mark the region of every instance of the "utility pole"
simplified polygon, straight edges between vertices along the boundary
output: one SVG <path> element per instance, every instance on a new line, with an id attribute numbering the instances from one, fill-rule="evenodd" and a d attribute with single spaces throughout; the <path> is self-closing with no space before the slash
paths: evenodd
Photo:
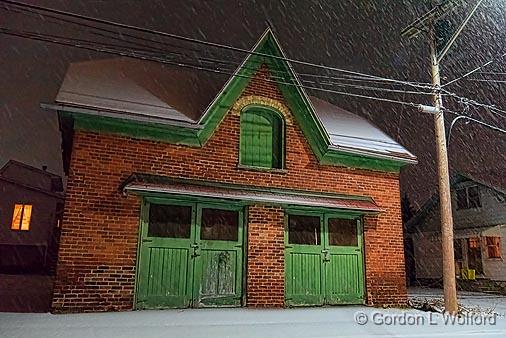
<path id="1" fill-rule="evenodd" d="M 454 252 L 453 225 L 447 149 L 444 115 L 442 100 L 439 63 L 449 50 L 483 0 L 478 0 L 473 8 L 453 34 L 439 54 L 437 48 L 436 22 L 462 3 L 458 0 L 444 0 L 434 6 L 431 10 L 402 30 L 401 35 L 413 38 L 428 31 L 429 36 L 432 82 L 433 86 L 433 106 L 419 105 L 421 110 L 434 114 L 439 192 L 441 229 L 443 281 L 445 310 L 451 314 L 458 314 L 458 307 L 456 289 L 456 282 Z"/>
<path id="2" fill-rule="evenodd" d="M 443 266 L 443 281 L 445 310 L 452 314 L 456 314 L 458 310 L 456 287 L 454 252 L 453 225 L 448 161 L 444 115 L 442 101 L 439 62 L 437 54 L 437 40 L 435 26 L 433 22 L 430 28 L 430 49 L 431 63 L 432 83 L 434 88 L 433 101 L 433 105 L 435 109 L 434 116 L 436 143 L 439 193 L 441 228 L 441 234 Z"/>

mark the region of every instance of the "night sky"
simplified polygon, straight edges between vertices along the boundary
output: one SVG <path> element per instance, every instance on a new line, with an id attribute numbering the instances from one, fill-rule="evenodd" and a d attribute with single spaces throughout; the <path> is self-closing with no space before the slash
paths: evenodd
<path id="1" fill-rule="evenodd" d="M 290 58 L 388 77 L 412 81 L 430 82 L 428 47 L 425 39 L 408 40 L 400 36 L 399 31 L 427 9 L 422 1 L 212 1 L 30 1 L 39 5 L 86 15 L 249 49 L 269 23 Z M 0 166 L 10 159 L 16 159 L 35 166 L 47 165 L 50 171 L 63 174 L 56 112 L 40 110 L 40 103 L 52 103 L 69 63 L 79 61 L 114 57 L 110 55 L 13 37 L 0 34 Z M 368 118 L 418 157 L 419 165 L 406 167 L 401 174 L 401 188 L 419 205 L 436 189 L 434 132 L 432 117 L 418 112 L 412 108 L 318 92 L 311 93 Z M 505 52 L 506 30 L 506 0 L 486 0 L 465 29 L 457 43 L 442 64 L 443 83 L 464 73 Z M 469 174 L 490 183 L 506 187 L 506 136 L 479 126 L 459 122 L 454 129 L 449 149 L 450 162 L 453 170 Z M 0 26 L 20 30 L 64 34 L 71 37 L 87 35 L 65 23 L 58 24 L 6 10 L 0 2 Z M 506 84 L 463 80 L 447 88 L 453 92 L 487 103 L 493 103 L 506 110 Z M 480 108 L 471 107 L 468 114 L 506 129 L 506 119 Z M 430 104 L 429 97 L 398 94 L 387 97 L 418 103 Z M 483 69 L 490 72 L 506 72 L 506 57 Z M 445 106 L 461 113 L 465 107 L 454 100 L 447 100 Z M 295 67 L 296 71 L 308 73 L 323 74 L 321 69 Z M 463 10 L 458 10 L 452 17 L 456 22 L 463 19 Z M 485 78 L 487 74 L 477 74 L 474 78 Z M 447 116 L 447 126 L 453 117 Z M 223 59 L 227 54 L 221 50 Z"/>

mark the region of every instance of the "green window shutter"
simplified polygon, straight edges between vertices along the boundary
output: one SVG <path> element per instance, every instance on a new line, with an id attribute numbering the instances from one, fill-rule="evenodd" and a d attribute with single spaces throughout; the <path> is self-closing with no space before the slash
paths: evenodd
<path id="1" fill-rule="evenodd" d="M 282 130 L 282 122 L 280 117 L 270 111 L 258 109 L 259 110 L 250 110 L 242 112 L 241 117 L 240 151 L 241 159 L 241 164 L 250 166 L 254 166 L 270 168 L 282 168 L 283 149 Z"/>

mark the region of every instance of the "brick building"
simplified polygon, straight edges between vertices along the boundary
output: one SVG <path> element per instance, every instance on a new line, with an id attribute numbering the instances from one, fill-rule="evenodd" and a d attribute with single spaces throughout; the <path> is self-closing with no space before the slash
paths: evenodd
<path id="1" fill-rule="evenodd" d="M 403 165 L 417 162 L 414 156 L 367 121 L 305 92 L 271 31 L 267 29 L 233 76 L 206 72 L 123 58 L 71 64 L 54 104 L 45 106 L 59 111 L 68 184 L 53 304 L 54 312 L 75 312 L 181 307 L 230 306 L 273 307 L 334 304 L 398 305 L 405 303 L 406 293 L 399 188 L 399 170 Z"/>

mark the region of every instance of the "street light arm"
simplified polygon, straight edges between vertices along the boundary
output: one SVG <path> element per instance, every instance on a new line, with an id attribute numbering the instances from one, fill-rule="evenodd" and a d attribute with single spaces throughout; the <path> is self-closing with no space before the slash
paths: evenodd
<path id="1" fill-rule="evenodd" d="M 472 118 L 468 116 L 460 115 L 454 119 L 453 120 L 451 124 L 448 132 L 447 143 L 447 148 L 448 146 L 450 141 L 452 129 L 458 120 L 465 119 L 479 124 L 487 127 L 493 130 L 498 131 L 506 134 L 506 130 L 489 124 L 473 118 Z"/>

